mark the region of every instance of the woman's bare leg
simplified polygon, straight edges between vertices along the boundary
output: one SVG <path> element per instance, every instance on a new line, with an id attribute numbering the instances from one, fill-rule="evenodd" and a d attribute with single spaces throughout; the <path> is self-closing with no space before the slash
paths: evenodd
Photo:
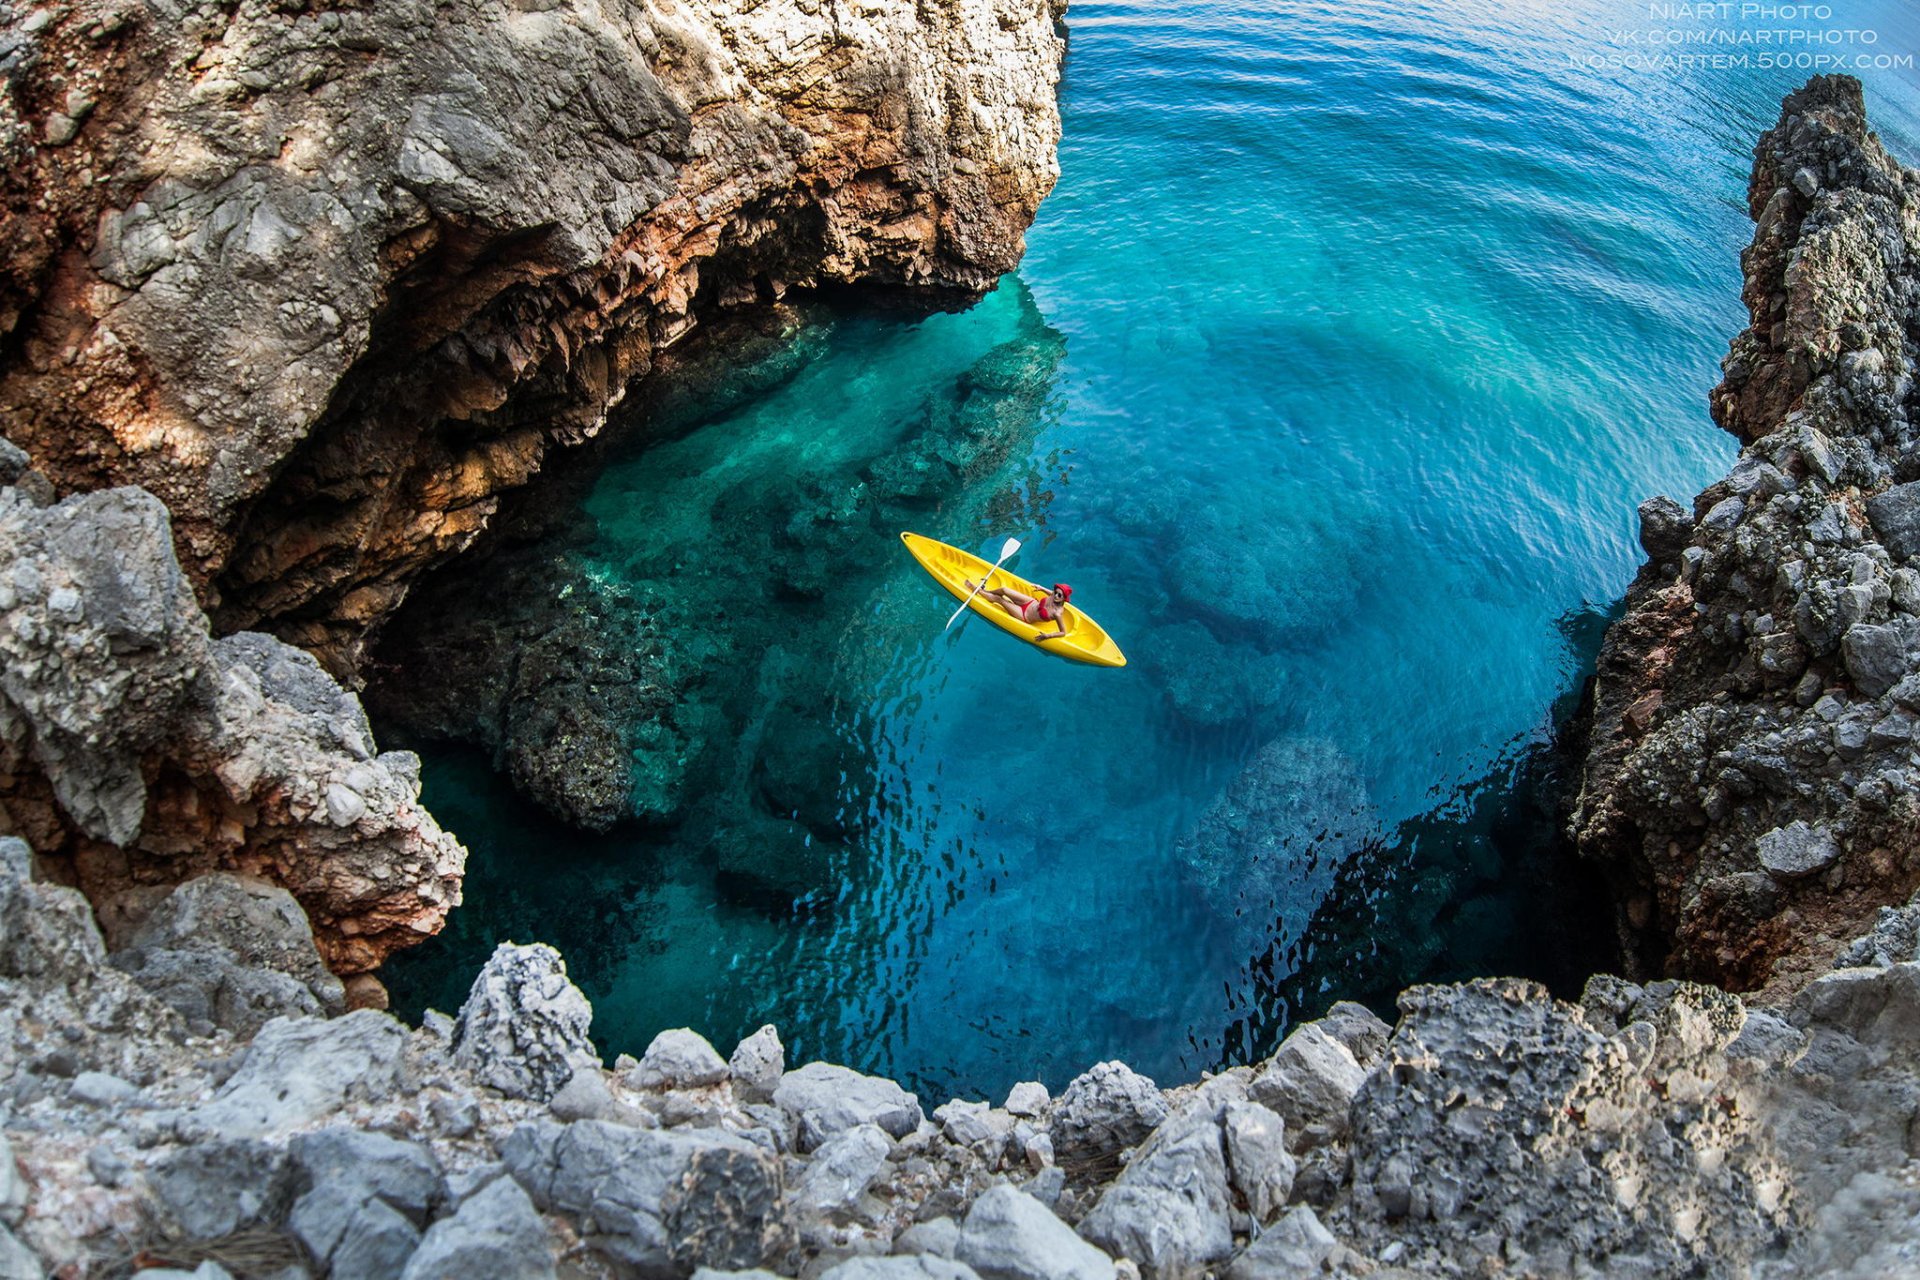
<path id="1" fill-rule="evenodd" d="M 995 587 L 985 587 L 978 592 L 982 596 L 992 600 L 1014 617 L 1024 619 L 1027 611 L 1033 603 L 1033 598 L 1007 588 Z M 969 578 L 965 584 L 972 590 L 975 584 Z"/>

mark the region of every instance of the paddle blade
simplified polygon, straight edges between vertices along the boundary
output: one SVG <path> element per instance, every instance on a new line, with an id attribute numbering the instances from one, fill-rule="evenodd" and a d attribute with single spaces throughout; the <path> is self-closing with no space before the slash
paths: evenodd
<path id="1" fill-rule="evenodd" d="M 1019 551 L 1022 544 L 1018 539 L 1009 537 L 1005 542 L 997 564 L 1003 563 Z"/>

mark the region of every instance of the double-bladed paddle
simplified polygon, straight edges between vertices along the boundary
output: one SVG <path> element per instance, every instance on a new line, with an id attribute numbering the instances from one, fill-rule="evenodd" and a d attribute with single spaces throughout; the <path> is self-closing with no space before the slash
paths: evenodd
<path id="1" fill-rule="evenodd" d="M 971 601 L 986 584 L 992 575 L 997 570 L 1021 548 L 1021 542 L 1015 538 L 1009 538 L 1005 543 L 999 557 L 989 574 L 985 575 L 964 600 L 951 617 L 943 630 L 950 629 L 953 624 L 966 610 Z"/>

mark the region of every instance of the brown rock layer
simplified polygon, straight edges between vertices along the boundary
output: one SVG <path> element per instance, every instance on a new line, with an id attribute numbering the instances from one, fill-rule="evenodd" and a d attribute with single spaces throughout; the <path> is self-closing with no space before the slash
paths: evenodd
<path id="1" fill-rule="evenodd" d="M 593 434 L 630 381 L 704 313 L 830 282 L 980 292 L 1018 261 L 1024 230 L 1056 176 L 1058 15 L 1048 0 L 617 4 L 415 0 L 319 10 L 255 0 L 224 4 L 83 2 L 14 14 L 0 140 L 6 158 L 0 244 L 0 416 L 63 492 L 140 483 L 172 509 L 182 560 L 221 628 L 268 627 L 350 674 L 368 627 L 390 612 L 420 569 L 463 547 L 489 519 L 500 492 L 527 481 L 549 448 Z"/>
<path id="2" fill-rule="evenodd" d="M 240 872 L 290 889 L 310 918 L 323 959 L 341 975 L 372 970 L 393 952 L 437 931 L 459 898 L 466 851 L 419 805 L 418 759 L 406 752 L 377 753 L 361 705 L 304 653 L 264 634 L 240 633 L 215 640 L 174 556 L 167 511 L 155 497 L 133 487 L 95 491 L 42 507 L 26 483 L 0 487 L 0 833 L 26 835 L 47 868 L 85 890 L 110 941 L 123 945 L 173 885 L 211 871 Z"/>
<path id="3" fill-rule="evenodd" d="M 1785 101 L 1779 123 L 1760 140 L 1749 195 L 1756 237 L 1742 258 L 1752 325 L 1734 341 L 1711 401 L 1716 420 L 1746 443 L 1736 467 L 1686 509 L 1664 497 L 1643 504 L 1641 540 L 1649 555 L 1600 654 L 1572 832 L 1582 853 L 1606 863 L 1622 895 L 1622 931 L 1646 972 L 1711 980 L 1739 989 L 1791 989 L 1887 903 L 1905 900 L 1920 879 L 1920 484 L 1913 374 L 1920 323 L 1920 178 L 1892 160 L 1868 127 L 1860 85 L 1848 77 L 1819 77 Z"/>

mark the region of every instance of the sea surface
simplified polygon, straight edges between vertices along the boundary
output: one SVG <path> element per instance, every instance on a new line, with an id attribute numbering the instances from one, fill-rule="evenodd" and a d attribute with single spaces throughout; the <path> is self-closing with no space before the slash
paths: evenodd
<path id="1" fill-rule="evenodd" d="M 1903 0 L 1855 0 L 1784 21 L 1751 6 L 1673 6 L 1621 0 L 1348 0 L 1342 3 L 1075 2 L 1069 16 L 1059 186 L 1042 208 L 1020 271 L 958 314 L 817 307 L 796 334 L 789 368 L 689 409 L 668 440 L 612 454 L 580 513 L 597 530 L 579 554 L 588 579 L 680 611 L 725 598 L 675 742 L 704 761 L 679 816 L 589 838 L 547 820 L 468 750 L 427 746 L 427 803 L 472 849 L 466 905 L 443 936 L 387 971 L 402 1006 L 451 1008 L 499 939 L 554 941 L 594 1003 L 600 1046 L 638 1054 L 656 1030 L 690 1024 L 722 1047 L 770 1020 L 796 1060 L 824 1057 L 910 1081 L 931 1101 L 1039 1078 L 1054 1087 L 1109 1057 L 1169 1082 L 1265 1053 L 1290 1023 L 1351 995 L 1392 1016 L 1391 993 L 1409 981 L 1518 971 L 1572 992 L 1608 954 L 1594 890 L 1553 839 L 1553 724 L 1577 694 L 1610 610 L 1639 564 L 1634 507 L 1657 492 L 1689 500 L 1736 452 L 1705 410 L 1728 340 L 1745 322 L 1739 296 L 1749 150 L 1791 86 L 1861 55 L 1872 117 L 1895 154 L 1920 160 L 1920 10 Z M 943 631 L 951 606 L 896 542 L 906 527 L 993 555 L 1010 534 L 1025 542 L 1012 567 L 1040 582 L 1066 581 L 1130 656 L 1124 671 L 1074 666 L 972 619 Z"/>

